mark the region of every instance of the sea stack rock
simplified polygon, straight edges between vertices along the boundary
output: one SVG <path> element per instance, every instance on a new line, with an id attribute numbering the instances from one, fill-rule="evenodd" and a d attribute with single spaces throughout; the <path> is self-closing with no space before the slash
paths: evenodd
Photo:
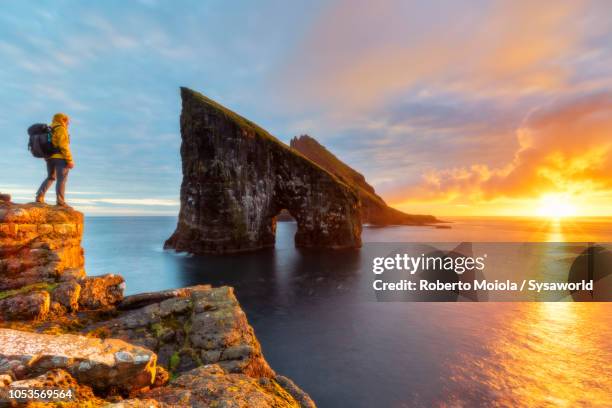
<path id="1" fill-rule="evenodd" d="M 368 183 L 363 175 L 342 161 L 312 137 L 307 135 L 302 135 L 294 138 L 290 141 L 290 147 L 296 150 L 334 175 L 358 192 L 361 203 L 361 215 L 363 223 L 375 225 L 426 225 L 440 222 L 433 215 L 408 214 L 391 207 L 377 194 L 373 186 Z"/>
<path id="2" fill-rule="evenodd" d="M 355 190 L 321 167 L 282 143 L 262 128 L 195 91 L 181 87 L 182 106 L 181 123 L 182 144 L 181 148 L 183 179 L 181 189 L 181 205 L 176 232 L 165 242 L 165 247 L 196 254 L 212 253 L 217 254 L 256 250 L 274 246 L 277 213 L 286 208 L 297 221 L 296 246 L 316 248 L 353 248 L 361 246 L 361 226 L 359 198 Z"/>

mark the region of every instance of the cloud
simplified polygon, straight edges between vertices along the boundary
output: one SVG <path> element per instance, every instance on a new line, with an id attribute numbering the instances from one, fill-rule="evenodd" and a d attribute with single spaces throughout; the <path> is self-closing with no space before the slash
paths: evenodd
<path id="1" fill-rule="evenodd" d="M 601 12 L 596 3 L 572 0 L 555 2 L 554 7 L 545 2 L 520 1 L 503 1 L 484 4 L 470 1 L 426 2 L 392 0 L 381 2 L 343 0 L 335 3 L 324 10 L 283 70 L 285 97 L 299 95 L 299 103 L 320 104 L 335 111 L 362 110 L 377 106 L 406 94 L 435 93 L 452 91 L 463 93 L 470 97 L 498 97 L 515 98 L 536 93 L 547 93 L 571 88 L 575 65 L 584 58 L 587 51 L 608 50 L 604 41 L 596 44 L 593 38 L 610 32 L 605 20 L 598 16 Z M 587 40 L 593 42 L 585 49 Z"/>
<path id="2" fill-rule="evenodd" d="M 611 91 L 563 100 L 535 110 L 529 114 L 515 134 L 519 146 L 511 161 L 497 166 L 476 163 L 469 166 L 446 169 L 435 169 L 426 173 L 420 185 L 403 191 L 402 196 L 422 199 L 444 199 L 450 202 L 466 202 L 471 203 L 505 198 L 518 199 L 539 197 L 547 193 L 568 193 L 574 195 L 581 195 L 612 190 L 612 95 Z"/>
<path id="3" fill-rule="evenodd" d="M 175 214 L 180 205 L 180 201 L 176 198 L 158 197 L 144 197 L 136 198 L 128 196 L 109 196 L 109 192 L 97 191 L 85 191 L 73 190 L 69 188 L 67 192 L 68 202 L 79 210 L 97 213 L 118 214 L 128 214 L 137 213 L 140 209 L 145 214 Z M 12 184 L 0 184 L 0 192 L 11 193 L 13 202 L 32 202 L 37 185 L 28 187 L 22 185 Z M 49 204 L 55 202 L 55 191 L 53 187 L 48 192 L 46 200 Z"/>
<path id="4" fill-rule="evenodd" d="M 95 199 L 90 201 L 97 203 L 104 203 L 120 205 L 127 205 L 150 206 L 163 206 L 178 207 L 180 203 L 178 200 L 167 199 L 147 198 L 137 198 L 139 199 L 122 198 L 112 199 Z"/>
<path id="5" fill-rule="evenodd" d="M 12 184 L 0 184 L 0 190 L 6 193 L 10 193 L 13 195 L 25 195 L 29 196 L 33 194 L 36 190 L 38 186 L 27 188 L 23 186 Z M 72 191 L 71 189 L 70 194 L 72 195 L 87 196 L 94 195 L 94 196 L 103 194 L 102 192 L 86 191 Z"/>
<path id="6" fill-rule="evenodd" d="M 107 204 L 114 206 L 132 206 L 155 207 L 178 207 L 180 204 L 179 200 L 173 199 L 145 198 L 69 198 L 69 203 L 81 206 L 103 206 Z M 73 192 L 69 192 L 69 196 L 73 194 Z"/>
<path id="7" fill-rule="evenodd" d="M 515 162 L 515 155 L 529 140 L 541 138 L 535 125 L 522 122 L 528 112 L 557 97 L 569 102 L 573 96 L 611 88 L 612 40 L 607 1 L 560 0 L 551 6 L 548 2 L 459 0 L 413 1 L 406 0 L 311 2 L 296 3 L 260 2 L 236 7 L 223 2 L 205 3 L 190 0 L 181 4 L 144 0 L 127 5 L 111 2 L 91 5 L 11 2 L 0 16 L 0 58 L 9 62 L 0 73 L 4 85 L 0 93 L 5 106 L 0 115 L 7 172 L 3 180 L 35 189 L 43 175 L 44 165 L 31 159 L 25 147 L 24 131 L 31 123 L 47 120 L 57 110 L 73 114 L 72 141 L 77 167 L 70 177 L 69 189 L 105 191 L 103 195 L 74 195 L 77 199 L 146 197 L 167 199 L 178 195 L 180 181 L 178 85 L 195 87 L 270 130 L 284 141 L 306 130 L 365 175 L 387 199 L 402 198 L 428 169 L 427 196 L 446 197 L 455 190 L 455 200 L 467 200 L 465 193 L 479 195 L 481 200 L 499 196 L 502 184 L 513 195 L 526 194 L 518 176 L 505 175 L 508 166 L 529 167 Z M 159 210 L 174 207 L 96 202 L 87 204 L 93 208 Z M 517 137 L 517 128 L 525 129 L 524 137 Z M 520 153 L 520 162 L 527 161 L 527 153 Z"/>
<path id="8" fill-rule="evenodd" d="M 90 216 L 176 216 L 176 210 L 172 209 L 171 210 L 167 209 L 162 210 L 158 209 L 154 209 L 131 207 L 132 208 L 122 207 L 106 207 L 92 206 L 77 205 L 74 208 Z"/>
<path id="9" fill-rule="evenodd" d="M 63 106 L 64 107 L 71 111 L 81 112 L 90 109 L 90 107 L 82 102 L 69 95 L 67 91 L 57 86 L 46 84 L 31 84 L 32 91 L 36 93 L 39 98 L 44 98 L 55 105 Z"/>
<path id="10" fill-rule="evenodd" d="M 593 193 L 609 187 L 609 155 L 607 138 L 608 120 L 570 113 L 575 110 L 609 113 L 605 94 L 601 90 L 612 89 L 610 73 L 612 30 L 605 16 L 606 3 L 601 1 L 563 0 L 552 6 L 546 2 L 514 1 L 480 2 L 471 0 L 426 2 L 391 0 L 375 3 L 349 0 L 327 4 L 279 74 L 284 86 L 279 94 L 295 112 L 307 112 L 296 123 L 303 123 L 339 156 L 364 173 L 386 199 L 410 211 L 423 202 L 448 202 L 451 214 L 458 204 L 473 208 L 503 201 L 511 209 L 513 201 L 533 199 L 547 192 Z M 557 126 L 540 124 L 547 114 Z M 419 211 L 434 211 L 422 206 Z"/>

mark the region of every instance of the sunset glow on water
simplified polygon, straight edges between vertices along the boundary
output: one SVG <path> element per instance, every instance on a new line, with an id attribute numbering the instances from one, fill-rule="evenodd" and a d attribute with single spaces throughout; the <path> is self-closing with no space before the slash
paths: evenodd
<path id="1" fill-rule="evenodd" d="M 559 218 L 537 217 L 441 217 L 451 229 L 445 229 L 410 227 L 390 227 L 381 229 L 379 235 L 376 228 L 370 228 L 365 238 L 370 241 L 377 242 L 519 242 L 610 242 L 612 238 L 612 217 L 563 217 Z"/>
<path id="2" fill-rule="evenodd" d="M 173 230 L 176 220 L 172 217 L 89 218 L 84 231 L 88 273 L 121 272 L 125 277 L 129 293 L 206 283 L 235 286 L 238 297 L 256 331 L 266 357 L 278 372 L 293 378 L 323 407 L 343 406 L 349 400 L 354 407 L 388 406 L 392 407 L 557 406 L 609 406 L 612 402 L 612 316 L 607 303 L 379 303 L 372 300 L 369 259 L 372 245 L 387 242 L 455 242 L 459 240 L 515 242 L 519 246 L 526 240 L 542 240 L 542 246 L 531 252 L 530 267 L 546 273 L 566 273 L 573 259 L 558 259 L 559 237 L 583 238 L 606 243 L 612 228 L 610 220 L 579 219 L 571 220 L 484 218 L 452 218 L 451 229 L 408 227 L 365 228 L 363 234 L 365 245 L 361 250 L 331 257 L 323 253 L 302 253 L 293 247 L 294 223 L 278 222 L 276 246 L 274 250 L 229 257 L 187 257 L 162 251 L 160 242 Z M 321 378 L 333 379 L 334 388 Z"/>
<path id="3" fill-rule="evenodd" d="M 449 363 L 448 390 L 452 396 L 447 406 L 472 406 L 479 404 L 512 407 L 521 406 L 554 407 L 596 406 L 601 407 L 612 406 L 612 333 L 609 307 L 605 304 L 555 303 L 526 303 L 513 305 L 488 305 L 484 307 L 492 313 L 484 321 L 477 348 L 479 353 L 462 353 Z M 474 305 L 460 305 L 467 314 L 480 313 Z"/>

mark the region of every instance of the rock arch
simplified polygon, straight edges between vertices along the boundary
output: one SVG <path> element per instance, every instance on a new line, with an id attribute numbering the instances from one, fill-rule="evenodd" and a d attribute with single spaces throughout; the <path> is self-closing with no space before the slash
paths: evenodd
<path id="1" fill-rule="evenodd" d="M 298 227 L 295 237 L 295 246 L 317 248 L 353 248 L 361 246 L 360 204 L 356 192 L 327 171 L 276 139 L 263 129 L 201 94 L 186 88 L 181 88 L 182 106 L 181 121 L 183 181 L 181 187 L 181 205 L 176 232 L 165 242 L 165 247 L 197 254 L 214 253 L 229 253 L 254 250 L 275 246 L 275 216 L 283 209 L 287 209 L 297 221 Z"/>

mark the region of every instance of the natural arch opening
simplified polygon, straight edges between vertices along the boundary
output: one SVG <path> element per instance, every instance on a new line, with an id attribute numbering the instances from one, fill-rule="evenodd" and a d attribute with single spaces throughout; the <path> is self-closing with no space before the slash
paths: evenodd
<path id="1" fill-rule="evenodd" d="M 282 246 L 288 245 L 293 246 L 295 242 L 295 238 L 298 228 L 298 223 L 296 218 L 292 215 L 290 211 L 284 208 L 279 211 L 273 219 L 273 229 L 275 245 L 276 247 L 280 241 Z"/>

